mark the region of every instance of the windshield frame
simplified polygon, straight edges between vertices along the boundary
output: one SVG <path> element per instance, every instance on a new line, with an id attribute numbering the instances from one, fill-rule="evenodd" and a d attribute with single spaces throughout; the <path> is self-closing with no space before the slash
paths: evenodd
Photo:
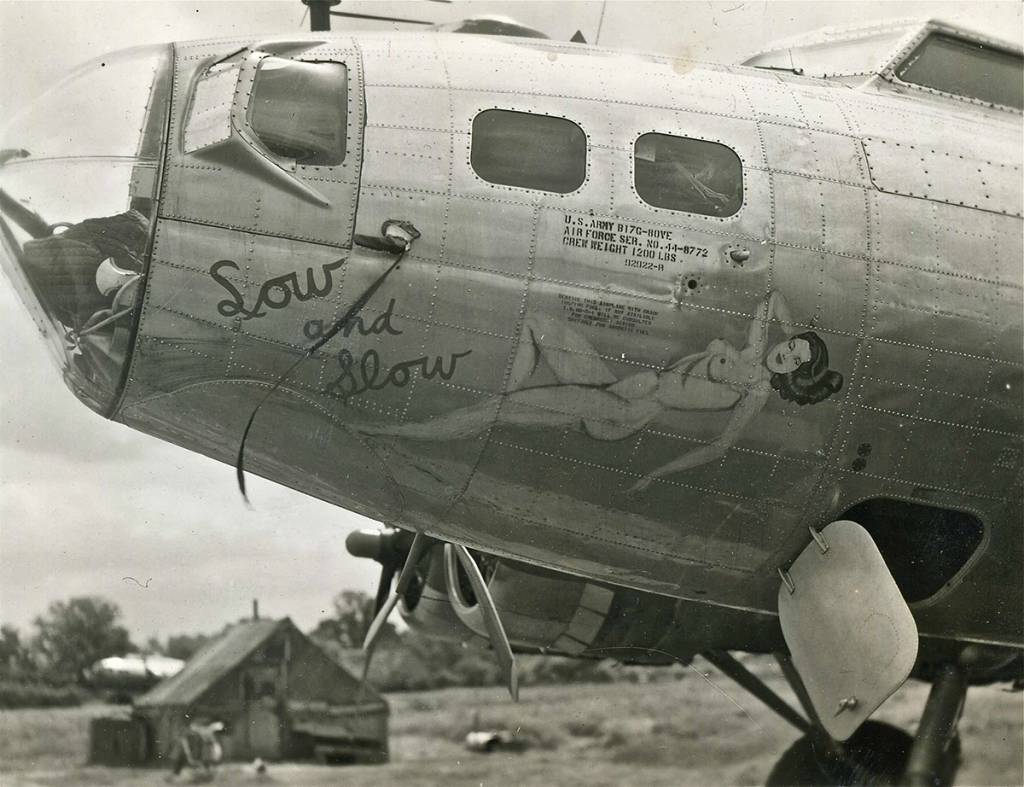
<path id="1" fill-rule="evenodd" d="M 1019 116 L 1024 113 L 1021 109 L 1008 105 L 988 101 L 967 95 L 952 93 L 939 89 L 903 80 L 899 75 L 902 68 L 930 36 L 936 35 L 954 39 L 962 43 L 975 44 L 1020 58 L 1024 50 L 1019 46 L 1007 41 L 980 34 L 964 28 L 937 20 L 931 20 L 921 26 L 917 32 L 906 40 L 900 50 L 895 53 L 878 75 L 883 80 L 900 88 L 980 107 L 984 107 Z"/>
<path id="2" fill-rule="evenodd" d="M 167 47 L 165 62 L 151 83 L 138 150 L 140 155 L 146 151 L 147 142 L 156 141 L 154 178 L 152 194 L 152 203 L 149 213 L 149 230 L 142 258 L 143 263 L 139 290 L 136 295 L 134 311 L 129 315 L 130 323 L 129 337 L 119 382 L 103 417 L 113 418 L 121 408 L 134 362 L 142 313 L 148 293 L 148 285 L 164 181 L 174 103 L 176 99 L 175 76 L 177 65 L 177 47 L 171 42 Z M 154 112 L 154 104 L 162 107 L 162 117 Z"/>

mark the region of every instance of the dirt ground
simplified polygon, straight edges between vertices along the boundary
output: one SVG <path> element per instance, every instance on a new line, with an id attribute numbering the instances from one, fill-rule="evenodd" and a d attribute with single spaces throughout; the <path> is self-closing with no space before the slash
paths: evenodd
<path id="1" fill-rule="evenodd" d="M 248 766 L 233 763 L 220 768 L 213 783 L 224 785 L 272 784 L 301 786 L 452 785 L 525 785 L 571 787 L 761 784 L 782 752 L 798 737 L 798 733 L 726 679 L 710 670 L 690 672 L 683 680 L 635 685 L 625 683 L 524 688 L 519 704 L 512 704 L 500 689 L 465 689 L 391 695 L 391 761 L 388 765 L 332 768 L 307 764 L 273 763 L 267 775 L 259 778 Z M 86 766 L 88 719 L 109 712 L 103 705 L 72 709 L 0 712 L 0 783 L 6 787 L 152 786 L 166 784 L 166 771 L 121 769 Z M 964 759 L 957 781 L 959 785 L 1024 785 L 1024 698 L 996 686 L 971 689 L 961 727 Z M 514 730 L 530 745 L 524 753 L 474 754 L 463 749 L 462 741 L 476 714 L 482 727 Z M 874 717 L 912 731 L 916 726 L 929 687 L 910 682 L 885 704 Z M 785 697 L 792 697 L 781 678 L 769 677 L 769 684 Z"/>

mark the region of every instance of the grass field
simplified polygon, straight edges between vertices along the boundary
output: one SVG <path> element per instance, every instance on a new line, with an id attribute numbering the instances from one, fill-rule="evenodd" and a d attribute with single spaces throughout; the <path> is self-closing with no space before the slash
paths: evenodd
<path id="1" fill-rule="evenodd" d="M 642 684 L 612 684 L 525 688 L 520 703 L 512 704 L 500 689 L 462 689 L 391 695 L 391 763 L 383 766 L 328 768 L 303 764 L 271 764 L 269 775 L 261 780 L 242 765 L 224 765 L 217 774 L 216 784 L 344 785 L 366 787 L 373 785 L 474 785 L 516 785 L 600 787 L 604 785 L 726 785 L 763 783 L 774 762 L 799 734 L 727 680 L 708 669 L 706 678 L 695 670 L 679 681 Z M 164 771 L 85 767 L 88 719 L 111 712 L 105 705 L 80 708 L 0 712 L 0 784 L 11 787 L 143 786 L 164 784 Z M 1024 785 L 1024 705 L 1021 694 L 1006 693 L 999 687 L 982 687 L 971 690 L 961 728 L 964 758 L 957 782 L 963 785 Z M 481 727 L 515 729 L 531 746 L 523 753 L 474 754 L 463 749 L 462 740 L 477 715 Z M 929 687 L 910 682 L 883 706 L 875 717 L 913 731 Z M 781 678 L 771 676 L 768 683 L 782 695 L 791 697 Z"/>

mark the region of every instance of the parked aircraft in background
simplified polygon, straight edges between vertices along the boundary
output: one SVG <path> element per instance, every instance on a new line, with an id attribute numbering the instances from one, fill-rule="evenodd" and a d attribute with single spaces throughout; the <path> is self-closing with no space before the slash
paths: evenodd
<path id="1" fill-rule="evenodd" d="M 915 25 L 879 25 L 769 50 L 740 65 L 712 64 L 529 37 L 424 33 L 315 33 L 275 39 L 195 42 L 129 50 L 83 66 L 6 129 L 0 154 L 0 218 L 4 270 L 43 332 L 71 390 L 93 410 L 135 428 L 386 523 L 387 531 L 351 537 L 351 552 L 383 563 L 374 636 L 393 607 L 432 634 L 490 641 L 516 694 L 514 650 L 660 664 L 701 654 L 806 733 L 771 774 L 770 783 L 871 781 L 887 773 L 921 785 L 951 780 L 958 758 L 957 723 L 969 685 L 1022 676 L 1022 330 L 1021 49 L 939 21 Z M 911 674 L 935 684 L 914 739 L 868 718 Z M 775 653 L 803 706 L 802 716 L 743 668 L 727 651 Z"/>
<path id="2" fill-rule="evenodd" d="M 185 662 L 179 659 L 153 654 L 148 655 L 134 653 L 123 656 L 112 656 L 97 661 L 89 670 L 87 676 L 89 685 L 104 692 L 115 701 L 130 701 L 130 698 L 150 689 L 160 681 L 177 673 L 184 667 Z"/>

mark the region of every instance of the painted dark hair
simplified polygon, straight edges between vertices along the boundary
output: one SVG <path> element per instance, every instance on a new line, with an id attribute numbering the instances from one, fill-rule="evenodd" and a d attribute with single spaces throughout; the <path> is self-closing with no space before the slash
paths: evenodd
<path id="1" fill-rule="evenodd" d="M 810 348 L 811 358 L 789 373 L 771 373 L 770 382 L 773 389 L 777 390 L 782 399 L 795 402 L 800 405 L 813 404 L 822 401 L 840 390 L 843 385 L 843 375 L 828 368 L 828 352 L 824 341 L 814 331 L 807 331 L 791 338 L 806 340 Z"/>

